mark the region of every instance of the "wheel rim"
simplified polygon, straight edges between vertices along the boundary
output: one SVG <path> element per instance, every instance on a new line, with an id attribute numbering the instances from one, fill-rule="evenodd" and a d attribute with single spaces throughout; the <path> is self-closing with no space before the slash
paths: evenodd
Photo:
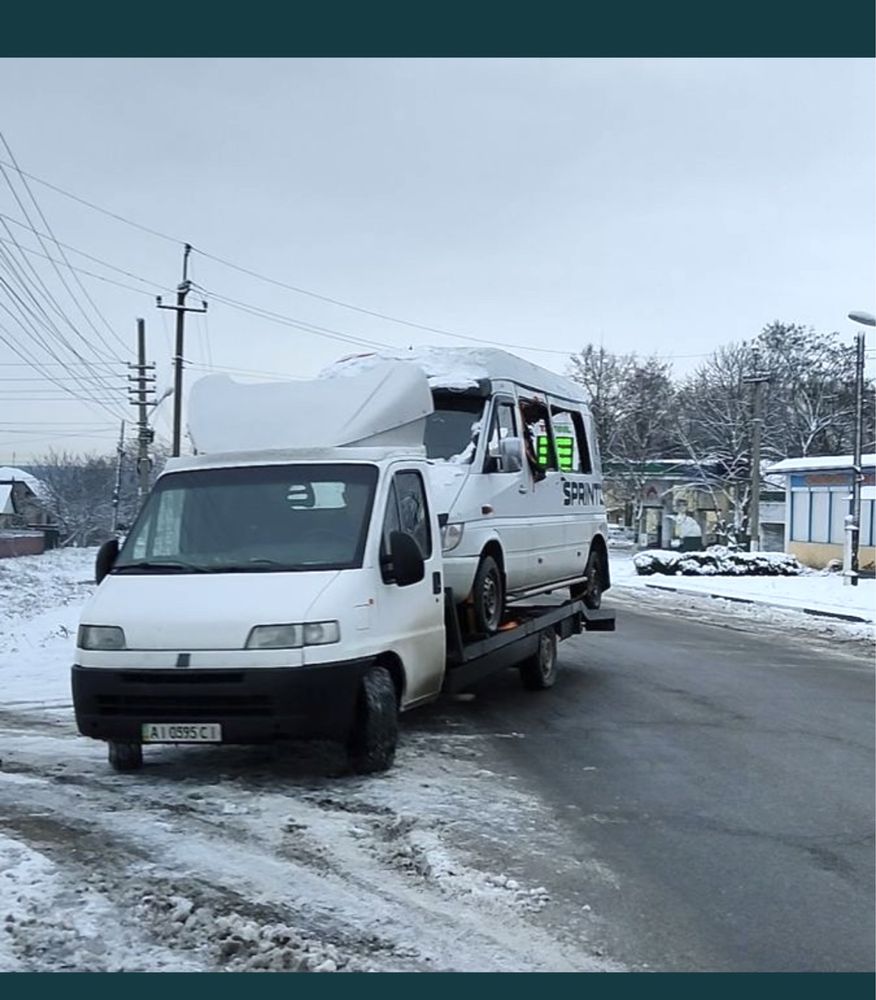
<path id="1" fill-rule="evenodd" d="M 539 660 L 542 677 L 547 680 L 553 672 L 555 660 L 555 649 L 554 644 L 549 635 L 542 635 L 540 642 L 540 655 Z"/>
<path id="2" fill-rule="evenodd" d="M 485 620 L 490 627 L 494 626 L 498 624 L 497 620 L 499 613 L 499 605 L 500 603 L 498 583 L 494 575 L 490 573 L 485 576 L 482 591 L 482 603 Z"/>
<path id="3" fill-rule="evenodd" d="M 600 576 L 598 563 L 594 561 L 587 582 L 587 596 L 594 600 L 599 598 L 601 594 Z"/>

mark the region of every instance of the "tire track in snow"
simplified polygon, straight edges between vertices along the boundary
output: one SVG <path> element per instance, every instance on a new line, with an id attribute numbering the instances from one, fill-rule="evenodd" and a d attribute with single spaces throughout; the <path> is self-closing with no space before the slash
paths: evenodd
<path id="1" fill-rule="evenodd" d="M 314 760 L 294 763 L 290 774 L 256 765 L 253 775 L 235 763 L 250 756 L 231 752 L 237 772 L 228 780 L 205 784 L 184 771 L 193 754 L 162 753 L 154 773 L 118 777 L 96 761 L 95 745 L 60 735 L 27 738 L 9 765 L 32 784 L 27 809 L 62 819 L 54 844 L 71 884 L 82 878 L 83 862 L 64 856 L 63 842 L 82 842 L 83 830 L 96 831 L 104 852 L 93 851 L 89 858 L 113 895 L 161 910 L 170 895 L 192 903 L 180 934 L 218 967 L 237 967 L 261 957 L 255 969 L 302 957 L 308 941 L 325 968 L 578 970 L 612 967 L 578 946 L 561 946 L 550 933 L 528 921 L 526 912 L 546 905 L 544 889 L 534 895 L 501 875 L 473 868 L 447 845 L 455 823 L 484 814 L 485 781 L 469 761 L 460 761 L 453 776 L 435 766 L 435 735 L 409 741 L 392 775 L 374 779 L 313 779 Z M 507 827 L 509 814 L 536 815 L 537 807 L 516 793 L 492 788 L 494 800 L 487 809 Z M 280 935 L 300 944 L 277 960 L 277 947 L 252 928 L 281 926 Z M 452 800 L 430 814 L 414 792 L 421 786 L 427 800 Z M 151 879 L 166 888 L 151 895 L 140 871 L 144 863 L 152 868 Z M 0 779 L 0 800 L 8 829 L 9 802 Z M 237 940 L 227 927 L 246 926 L 248 938 Z M 246 906 L 263 908 L 256 920 L 246 915 Z M 169 889 L 184 874 L 188 890 Z"/>

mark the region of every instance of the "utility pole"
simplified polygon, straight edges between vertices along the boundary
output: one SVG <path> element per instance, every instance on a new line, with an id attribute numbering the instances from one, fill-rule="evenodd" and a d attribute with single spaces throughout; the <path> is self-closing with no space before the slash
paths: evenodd
<path id="1" fill-rule="evenodd" d="M 175 305 L 163 305 L 161 296 L 157 297 L 157 308 L 176 310 L 176 332 L 174 361 L 174 403 L 172 456 L 177 457 L 180 453 L 182 402 L 182 376 L 183 366 L 184 320 L 185 312 L 207 312 L 207 303 L 202 300 L 202 308 L 191 308 L 185 306 L 186 297 L 191 288 L 191 283 L 188 277 L 188 261 L 192 246 L 185 243 L 184 247 L 182 281 L 177 289 L 177 300 Z"/>
<path id="2" fill-rule="evenodd" d="M 861 462 L 863 427 L 863 401 L 865 350 L 865 333 L 857 333 L 856 338 L 855 409 L 855 426 L 852 487 L 849 514 L 847 521 L 847 530 L 850 535 L 850 558 L 845 581 L 853 586 L 857 586 L 859 575 L 859 550 L 861 515 L 861 489 L 863 478 Z"/>
<path id="3" fill-rule="evenodd" d="M 743 383 L 754 384 L 754 395 L 751 450 L 751 491 L 749 525 L 749 533 L 750 537 L 749 548 L 752 553 L 759 550 L 759 510 L 761 486 L 760 459 L 763 418 L 763 397 L 764 389 L 771 379 L 771 374 L 758 370 L 757 354 L 755 356 L 755 371 L 743 377 Z"/>
<path id="4" fill-rule="evenodd" d="M 149 487 L 149 475 L 151 464 L 148 452 L 149 446 L 154 438 L 154 431 L 148 426 L 147 415 L 147 395 L 154 392 L 155 377 L 154 373 L 155 365 L 146 363 L 145 328 L 145 319 L 137 318 L 138 344 L 138 364 L 128 366 L 137 370 L 136 376 L 128 375 L 129 382 L 136 383 L 136 389 L 129 387 L 129 403 L 138 407 L 138 432 L 137 436 L 138 448 L 137 468 L 138 482 L 138 501 L 141 506 Z"/>
<path id="5" fill-rule="evenodd" d="M 122 419 L 120 427 L 120 435 L 117 447 L 116 480 L 112 496 L 113 515 L 112 522 L 112 530 L 115 534 L 118 528 L 118 513 L 120 498 L 122 470 L 122 464 L 124 452 L 124 437 L 125 421 Z"/>

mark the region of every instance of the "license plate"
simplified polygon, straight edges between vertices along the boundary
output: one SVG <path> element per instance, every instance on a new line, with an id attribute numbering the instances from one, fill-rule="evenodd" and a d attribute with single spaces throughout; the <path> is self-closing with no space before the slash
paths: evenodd
<path id="1" fill-rule="evenodd" d="M 222 741 L 221 725 L 214 723 L 143 723 L 141 730 L 142 743 L 217 743 Z"/>

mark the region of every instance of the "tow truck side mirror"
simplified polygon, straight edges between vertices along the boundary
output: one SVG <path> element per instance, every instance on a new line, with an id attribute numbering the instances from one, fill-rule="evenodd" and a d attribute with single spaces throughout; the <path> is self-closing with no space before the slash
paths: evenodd
<path id="1" fill-rule="evenodd" d="M 118 555 L 119 548 L 118 539 L 112 538 L 103 543 L 97 553 L 95 565 L 95 580 L 98 585 L 109 572 L 112 568 Z"/>
<path id="2" fill-rule="evenodd" d="M 424 578 L 425 572 L 424 558 L 416 541 L 412 536 L 406 533 L 397 531 L 390 534 L 390 550 L 394 582 L 401 587 L 408 586 L 419 582 Z"/>

